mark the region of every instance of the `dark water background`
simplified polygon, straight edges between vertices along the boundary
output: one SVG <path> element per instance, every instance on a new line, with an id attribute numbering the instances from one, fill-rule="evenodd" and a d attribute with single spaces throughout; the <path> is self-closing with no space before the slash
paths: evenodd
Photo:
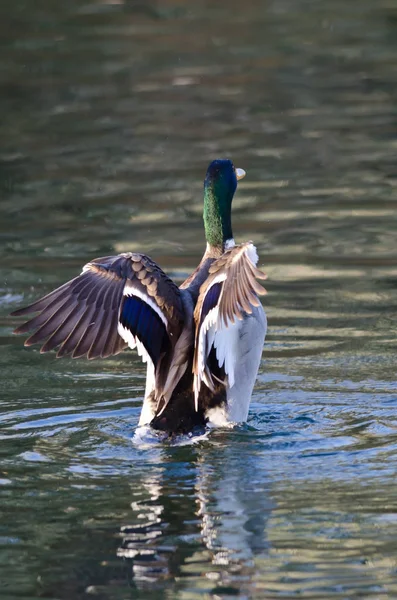
<path id="1" fill-rule="evenodd" d="M 306 0 L 160 2 L 16 0 L 0 4 L 0 230 L 1 234 L 0 317 L 0 595 L 2 599 L 139 599 L 320 598 L 397 598 L 397 386 L 396 382 L 397 284 L 397 8 L 395 0 L 310 1 Z M 10 336 L 16 321 L 7 314 L 74 276 L 88 259 L 128 250 L 146 251 L 180 282 L 196 265 L 203 251 L 202 180 L 209 160 L 228 156 L 248 173 L 234 201 L 234 232 L 238 241 L 254 239 L 268 277 L 266 304 L 270 329 L 247 426 L 231 431 L 217 431 L 195 446 L 139 448 L 130 441 L 137 424 L 144 388 L 144 368 L 130 351 L 107 361 L 61 361 L 23 346 L 23 339 Z"/>

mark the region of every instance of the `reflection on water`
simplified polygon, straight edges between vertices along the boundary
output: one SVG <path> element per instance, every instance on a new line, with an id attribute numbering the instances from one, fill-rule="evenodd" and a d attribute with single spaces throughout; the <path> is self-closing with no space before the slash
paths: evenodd
<path id="1" fill-rule="evenodd" d="M 0 213 L 1 255 L 0 302 L 0 366 L 2 381 L 0 412 L 0 585 L 4 598 L 120 599 L 131 598 L 331 598 L 395 598 L 397 594 L 397 554 L 395 545 L 397 445 L 396 404 L 397 261 L 395 100 L 397 17 L 394 1 L 362 2 L 287 0 L 206 3 L 73 0 L 67 3 L 17 1 L 0 7 L 1 83 Z M 21 339 L 10 336 L 14 325 L 7 313 L 74 276 L 88 259 L 126 250 L 147 252 L 180 282 L 195 268 L 203 249 L 201 182 L 208 162 L 225 155 L 248 171 L 233 204 L 235 238 L 255 241 L 268 279 L 266 303 L 270 329 L 247 426 L 231 431 L 217 431 L 192 445 L 135 444 L 131 441 L 137 425 L 145 380 L 144 367 L 129 351 L 105 362 L 60 360 L 23 348 Z"/>
<path id="2" fill-rule="evenodd" d="M 225 448 L 221 461 L 217 461 L 212 448 L 208 447 L 203 454 L 200 448 L 181 451 L 183 463 L 177 463 L 155 474 L 150 470 L 141 483 L 143 490 L 133 492 L 135 500 L 131 503 L 133 524 L 121 527 L 122 543 L 117 552 L 118 556 L 128 559 L 135 584 L 144 586 L 148 583 L 182 576 L 198 578 L 204 569 L 207 592 L 211 591 L 212 587 L 240 585 L 251 588 L 250 578 L 254 573 L 254 557 L 266 549 L 266 523 L 272 506 L 267 494 L 266 475 L 263 482 L 255 473 L 254 457 L 247 457 L 247 462 L 242 464 L 233 447 Z M 179 539 L 179 544 L 163 542 L 175 536 Z M 175 460 L 174 454 L 164 460 Z M 197 583 L 204 592 L 204 583 Z M 208 462 L 208 451 L 212 460 Z"/>

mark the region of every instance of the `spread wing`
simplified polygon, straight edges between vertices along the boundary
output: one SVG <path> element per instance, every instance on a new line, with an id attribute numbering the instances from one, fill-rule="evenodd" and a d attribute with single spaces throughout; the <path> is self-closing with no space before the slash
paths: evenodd
<path id="1" fill-rule="evenodd" d="M 238 351 L 239 330 L 245 314 L 251 314 L 254 307 L 260 306 L 258 295 L 263 295 L 267 292 L 255 279 L 266 279 L 266 275 L 256 267 L 258 257 L 255 248 L 252 243 L 248 242 L 227 250 L 220 258 L 213 262 L 209 270 L 209 276 L 200 288 L 200 292 L 194 315 L 196 327 L 195 338 L 195 351 L 193 367 L 196 410 L 202 381 L 213 391 L 215 380 L 220 381 L 231 388 L 234 384 L 234 370 L 239 356 Z"/>
<path id="2" fill-rule="evenodd" d="M 40 352 L 46 352 L 58 348 L 57 357 L 71 355 L 74 359 L 85 356 L 91 359 L 118 354 L 127 346 L 136 347 L 144 361 L 151 360 L 157 372 L 163 359 L 168 361 L 183 328 L 184 314 L 181 294 L 178 288 L 150 258 L 142 254 L 127 253 L 111 257 L 98 258 L 85 265 L 80 275 L 27 307 L 13 312 L 14 317 L 34 313 L 38 314 L 16 329 L 14 333 L 34 332 L 25 342 L 26 346 L 44 342 Z"/>

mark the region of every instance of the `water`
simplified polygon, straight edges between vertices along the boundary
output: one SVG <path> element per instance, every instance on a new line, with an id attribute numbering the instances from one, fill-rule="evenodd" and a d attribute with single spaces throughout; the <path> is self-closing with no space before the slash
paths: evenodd
<path id="1" fill-rule="evenodd" d="M 397 314 L 396 70 L 397 16 L 394 0 L 352 2 L 288 0 L 204 3 L 76 1 L 63 3 L 15 1 L 0 9 L 1 70 L 0 175 L 1 196 L 0 363 L 2 384 L 0 412 L 0 590 L 4 600 L 19 599 L 235 598 L 397 598 L 397 421 L 396 348 Z M 254 240 L 269 278 L 265 300 L 270 330 L 247 424 L 231 431 L 217 431 L 191 445 L 154 444 L 147 446 L 133 444 L 144 388 L 144 369 L 133 352 L 103 362 L 60 360 L 23 347 L 23 340 L 10 334 L 17 321 L 6 315 L 75 275 L 88 259 L 126 250 L 147 252 L 179 282 L 196 266 L 203 249 L 201 183 L 209 160 L 226 156 L 248 172 L 234 201 L 234 230 L 237 240 Z"/>

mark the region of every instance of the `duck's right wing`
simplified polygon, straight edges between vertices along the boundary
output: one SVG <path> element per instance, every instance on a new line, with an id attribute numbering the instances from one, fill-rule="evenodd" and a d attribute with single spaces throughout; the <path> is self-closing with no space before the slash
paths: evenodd
<path id="1" fill-rule="evenodd" d="M 209 275 L 201 287 L 194 315 L 196 327 L 195 340 L 195 351 L 193 365 L 195 404 L 197 409 L 200 390 L 202 382 L 210 389 L 214 390 L 216 380 L 231 388 L 234 384 L 237 362 L 241 359 L 239 345 L 240 327 L 243 320 L 261 305 L 258 295 L 266 294 L 266 290 L 255 279 L 267 279 L 266 275 L 256 267 L 258 257 L 255 246 L 249 242 L 231 248 L 213 262 L 209 270 Z"/>
<path id="2" fill-rule="evenodd" d="M 16 334 L 36 330 L 25 342 L 25 346 L 45 342 L 40 351 L 45 352 L 58 348 L 57 357 L 71 355 L 74 359 L 85 356 L 90 359 L 117 354 L 128 346 L 137 349 L 144 361 L 151 360 L 157 373 L 164 358 L 170 360 L 174 348 L 183 328 L 184 312 L 180 290 L 150 258 L 145 255 L 136 253 L 125 253 L 117 256 L 98 258 L 85 265 L 80 275 L 29 306 L 15 311 L 13 316 L 21 316 L 36 312 L 38 314 L 15 330 Z"/>

